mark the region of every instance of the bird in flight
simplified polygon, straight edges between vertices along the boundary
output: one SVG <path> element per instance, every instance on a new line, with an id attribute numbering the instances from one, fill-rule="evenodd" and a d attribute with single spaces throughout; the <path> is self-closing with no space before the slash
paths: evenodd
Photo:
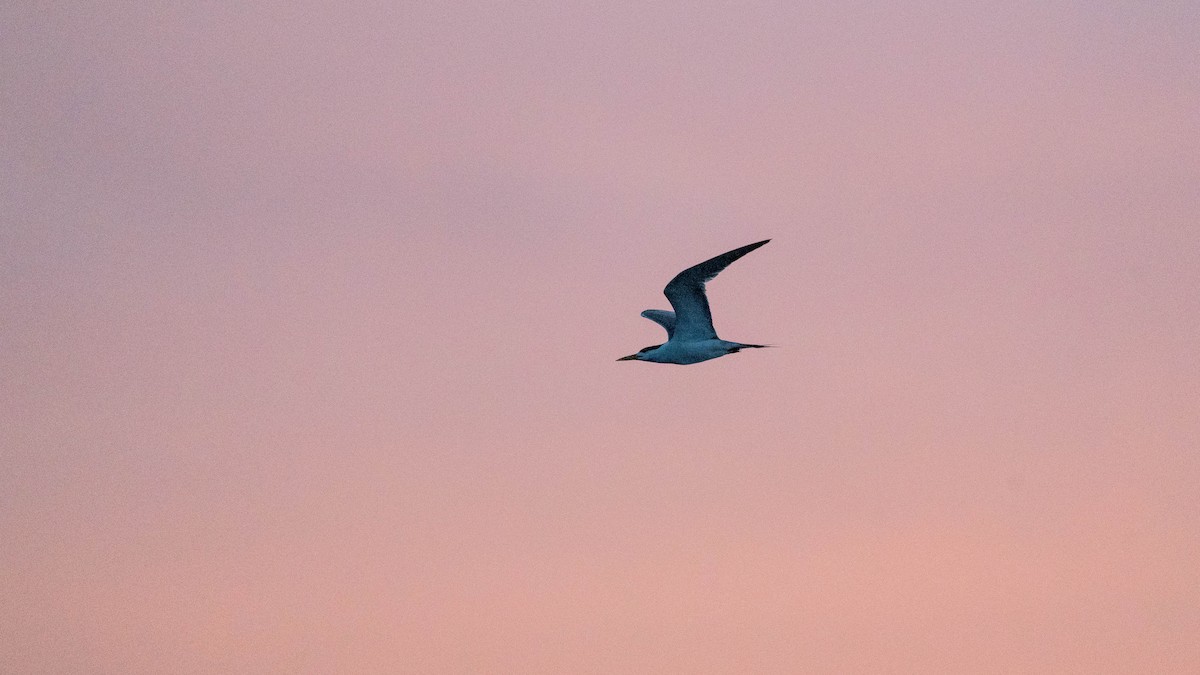
<path id="1" fill-rule="evenodd" d="M 659 363 L 692 364 L 716 358 L 748 348 L 762 348 L 769 345 L 749 344 L 726 341 L 719 338 L 714 330 L 711 313 L 705 290 L 705 284 L 736 260 L 769 242 L 769 239 L 738 248 L 710 259 L 684 270 L 673 278 L 663 290 L 674 311 L 651 309 L 643 311 L 640 315 L 661 325 L 668 333 L 668 342 L 647 347 L 634 354 L 621 358 L 617 361 L 635 360 Z"/>

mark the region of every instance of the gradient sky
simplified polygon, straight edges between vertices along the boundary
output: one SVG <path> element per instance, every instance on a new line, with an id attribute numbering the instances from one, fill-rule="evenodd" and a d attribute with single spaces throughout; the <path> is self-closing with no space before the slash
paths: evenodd
<path id="1" fill-rule="evenodd" d="M 1200 5 L 1190 1 L 807 3 L 745 2 L 40 2 L 17 0 L 0 6 L 0 673 L 391 673 L 1200 672 Z M 718 329 L 724 338 L 781 345 L 687 367 L 613 361 L 664 337 L 639 311 L 667 305 L 660 288 L 686 265 L 768 236 L 775 241 L 732 266 L 709 288 Z"/>

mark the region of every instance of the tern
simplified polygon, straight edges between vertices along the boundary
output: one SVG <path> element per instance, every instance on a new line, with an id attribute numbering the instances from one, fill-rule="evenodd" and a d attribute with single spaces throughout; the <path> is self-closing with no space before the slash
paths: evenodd
<path id="1" fill-rule="evenodd" d="M 768 345 L 738 343 L 720 339 L 714 330 L 711 313 L 704 285 L 731 264 L 748 253 L 768 243 L 769 239 L 735 249 L 688 268 L 678 274 L 666 285 L 664 292 L 674 311 L 651 309 L 643 311 L 640 315 L 661 325 L 669 335 L 666 343 L 647 347 L 634 354 L 616 360 L 620 361 L 633 360 L 684 365 L 698 363 L 750 348 L 762 348 Z"/>

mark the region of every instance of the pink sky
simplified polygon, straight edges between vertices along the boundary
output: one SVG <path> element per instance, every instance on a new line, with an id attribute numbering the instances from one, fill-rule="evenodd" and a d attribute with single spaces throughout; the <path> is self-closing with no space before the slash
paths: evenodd
<path id="1" fill-rule="evenodd" d="M 986 3 L 411 3 L 397 2 L 59 3 L 16 0 L 0 9 L 0 673 L 383 673 L 1200 672 L 1200 12 L 1194 2 Z M 718 329 L 724 338 L 781 345 L 687 367 L 613 361 L 664 337 L 639 311 L 667 305 L 660 288 L 684 266 L 768 236 L 775 241 L 734 265 L 709 287 Z"/>

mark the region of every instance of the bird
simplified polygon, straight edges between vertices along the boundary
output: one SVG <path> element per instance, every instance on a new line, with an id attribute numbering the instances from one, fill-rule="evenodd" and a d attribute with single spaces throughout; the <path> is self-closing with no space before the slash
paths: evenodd
<path id="1" fill-rule="evenodd" d="M 685 365 L 698 363 L 734 353 L 746 348 L 762 348 L 770 346 L 726 341 L 719 338 L 714 330 L 711 312 L 704 285 L 736 260 L 771 241 L 767 239 L 732 250 L 688 268 L 676 275 L 665 287 L 664 292 L 674 311 L 648 308 L 640 315 L 655 322 L 666 330 L 668 337 L 667 343 L 646 347 L 634 354 L 616 360 L 621 361 L 632 360 Z"/>

